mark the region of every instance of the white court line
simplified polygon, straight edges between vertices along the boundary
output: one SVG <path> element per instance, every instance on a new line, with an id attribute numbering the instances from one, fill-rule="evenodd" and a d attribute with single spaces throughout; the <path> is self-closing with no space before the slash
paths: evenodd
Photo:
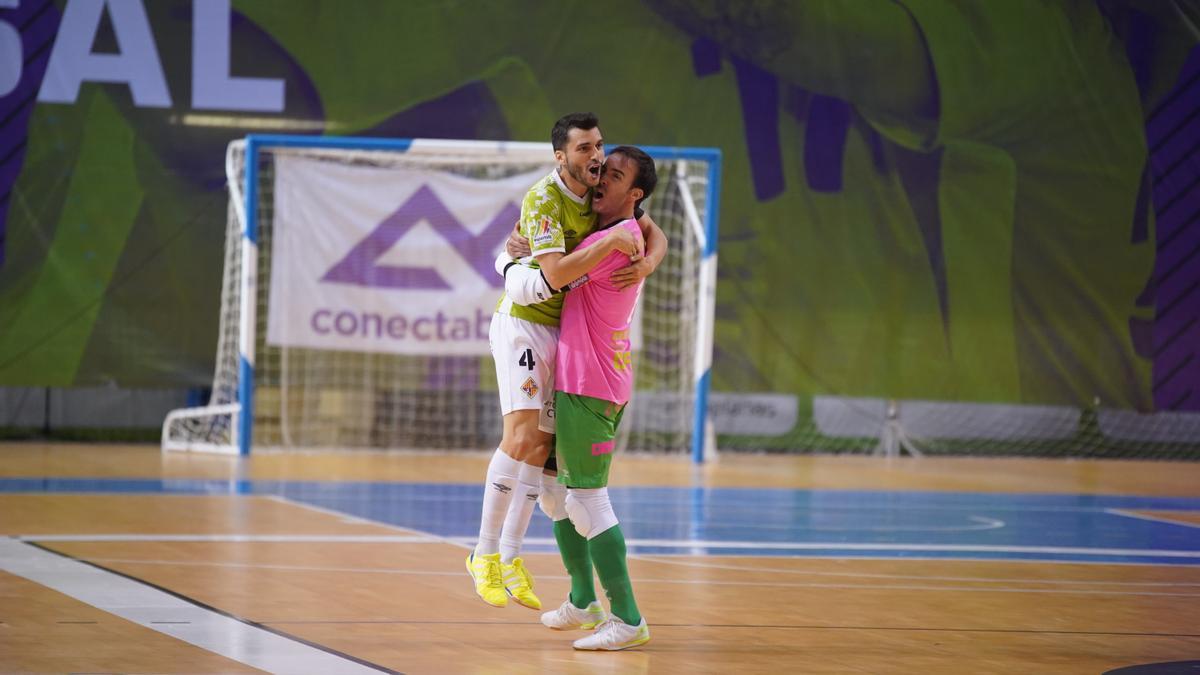
<path id="1" fill-rule="evenodd" d="M 383 574 L 429 576 L 448 576 L 459 577 L 464 576 L 462 572 L 429 571 L 397 568 L 367 568 L 309 565 L 298 565 L 259 563 L 243 563 L 220 561 L 188 561 L 161 559 L 115 558 L 89 558 L 90 562 L 110 564 L 135 564 L 192 567 L 215 567 L 235 569 L 256 569 L 309 572 L 325 572 L 355 574 Z M 564 575 L 559 576 L 539 574 L 537 578 L 560 579 L 570 579 Z"/>
<path id="2" fill-rule="evenodd" d="M 1065 554 L 1087 556 L 1105 556 L 1109 555 L 1200 559 L 1200 551 L 1182 550 L 1023 546 L 936 544 L 912 544 L 817 542 L 744 542 L 680 540 L 626 539 L 627 546 L 676 548 L 797 550 L 898 551 L 1004 553 Z M 555 540 L 548 538 L 526 538 L 524 543 L 556 545 Z M 474 541 L 473 538 L 457 537 L 453 539 Z"/>
<path id="3" fill-rule="evenodd" d="M 22 541 L 43 542 L 202 542 L 225 543 L 444 543 L 442 538 L 420 534 L 414 535 L 308 535 L 300 534 L 278 535 L 256 534 L 251 535 L 231 534 L 157 534 L 153 535 L 113 533 L 109 534 L 52 534 L 40 535 L 36 534 L 18 535 L 13 537 Z"/>
<path id="4" fill-rule="evenodd" d="M 377 522 L 342 512 L 297 501 L 288 498 L 281 495 L 272 494 L 258 495 L 265 499 L 290 506 L 297 507 L 333 516 L 339 519 L 340 522 L 348 524 L 362 524 L 379 525 L 391 529 L 403 529 L 390 524 Z"/>
<path id="5" fill-rule="evenodd" d="M 424 537 L 458 547 L 474 548 L 474 544 L 465 544 L 458 541 L 429 532 L 410 528 L 405 528 L 384 522 L 350 515 L 343 512 L 298 501 L 279 495 L 267 495 L 268 498 L 277 501 L 299 508 L 307 509 L 312 511 L 347 519 L 346 522 L 353 522 L 363 524 L 371 524 L 403 532 L 414 532 Z"/>
<path id="6" fill-rule="evenodd" d="M 1192 528 L 1200 528 L 1200 523 L 1193 523 L 1174 520 L 1168 518 L 1152 516 L 1133 512 L 1115 508 L 1106 508 L 1103 512 L 1129 518 L 1161 523 Z"/>
<path id="7" fill-rule="evenodd" d="M 1174 587 L 1200 587 L 1200 583 L 1186 582 L 1147 582 L 1056 579 L 954 576 L 940 575 L 914 575 L 898 574 L 820 571 L 803 569 L 776 568 L 687 561 L 675 558 L 666 558 L 657 556 L 632 555 L 628 557 L 648 562 L 684 567 L 754 572 L 789 574 L 809 576 L 883 579 L 902 579 L 932 581 L 953 581 L 987 583 L 1017 583 L 1116 586 Z M 993 561 L 1006 563 L 1012 561 Z M 993 562 L 987 560 L 981 561 L 976 562 Z"/>
<path id="8" fill-rule="evenodd" d="M 778 542 L 626 539 L 627 546 L 693 549 L 752 549 L 793 551 L 868 551 L 1059 554 L 1086 556 L 1127 556 L 1200 559 L 1200 551 L 1186 550 L 1031 546 L 820 542 Z M 24 541 L 234 541 L 238 542 L 355 543 L 444 543 L 468 546 L 475 542 L 475 537 L 438 537 L 422 533 L 418 535 L 152 535 L 122 534 L 48 535 L 24 534 L 15 537 Z M 531 538 L 524 539 L 525 544 L 556 546 L 554 538 Z"/>
<path id="9" fill-rule="evenodd" d="M 274 673 L 334 673 L 351 675 L 386 672 L 282 636 L 224 615 L 150 586 L 79 561 L 64 557 L 8 537 L 0 537 L 0 570 L 22 577 L 129 621 L 255 668 Z"/>
<path id="10" fill-rule="evenodd" d="M 971 525 L 948 525 L 944 526 L 930 525 L 883 525 L 875 526 L 871 525 L 851 526 L 820 526 L 806 525 L 805 530 L 812 532 L 959 532 L 990 530 L 1006 527 L 1006 522 L 1002 520 L 973 515 L 968 515 L 967 519 L 975 522 Z M 756 523 L 751 526 L 755 531 L 771 530 L 782 531 L 795 531 L 795 525 L 787 524 L 776 525 Z M 641 518 L 631 518 L 621 522 L 635 522 L 645 524 L 667 524 L 677 522 L 665 520 L 659 521 L 651 521 Z"/>
<path id="11" fill-rule="evenodd" d="M 749 587 L 835 589 L 852 590 L 905 590 L 1004 593 L 1123 596 L 1200 597 L 1200 593 L 1179 593 L 1152 591 L 1119 591 L 1113 590 L 998 587 L 948 586 L 913 584 L 867 584 L 804 582 L 765 582 L 639 577 L 635 578 L 638 583 Z M 461 572 L 436 571 L 398 568 L 358 568 L 269 564 L 109 558 L 88 558 L 95 563 L 209 567 L 307 572 L 324 572 L 340 574 L 380 574 L 414 576 L 461 577 Z M 568 576 L 539 574 L 538 579 L 570 580 Z M 927 580 L 936 581 L 938 577 L 928 577 Z M 970 579 L 968 581 L 988 581 Z"/>
<path id="12" fill-rule="evenodd" d="M 1093 566 L 1106 567 L 1113 566 L 1136 567 L 1169 567 L 1190 569 L 1196 567 L 1194 563 L 1163 561 L 1146 562 L 1142 561 L 1124 561 L 1075 559 L 1009 558 L 1004 557 L 984 558 L 967 554 L 959 555 L 916 555 L 886 556 L 863 554 L 834 553 L 829 555 L 811 554 L 784 555 L 774 556 L 782 559 L 880 561 L 937 563 L 950 561 L 975 563 L 980 562 L 1001 562 L 1005 564 L 1033 566 L 1040 566 L 1048 564 Z M 657 558 L 687 558 L 711 556 L 716 557 L 722 555 L 717 553 L 711 554 L 687 552 L 683 553 L 656 553 L 651 555 Z M 743 554 L 731 554 L 731 557 L 757 557 Z M 629 558 L 641 557 L 642 554 L 628 553 Z"/>

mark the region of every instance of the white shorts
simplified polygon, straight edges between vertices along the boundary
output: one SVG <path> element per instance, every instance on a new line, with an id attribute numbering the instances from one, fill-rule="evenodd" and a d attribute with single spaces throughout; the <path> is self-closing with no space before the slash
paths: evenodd
<path id="1" fill-rule="evenodd" d="M 517 410 L 540 410 L 538 429 L 551 434 L 555 433 L 554 378 L 559 332 L 558 328 L 515 318 L 507 314 L 495 313 L 490 324 L 489 343 L 495 364 L 502 416 Z"/>

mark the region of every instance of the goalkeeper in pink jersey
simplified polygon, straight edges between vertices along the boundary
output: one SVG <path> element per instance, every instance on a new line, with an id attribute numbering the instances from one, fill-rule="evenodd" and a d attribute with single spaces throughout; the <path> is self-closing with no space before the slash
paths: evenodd
<path id="1" fill-rule="evenodd" d="M 617 429 L 632 389 L 633 377 L 629 324 L 641 289 L 641 281 L 631 284 L 612 273 L 639 257 L 645 245 L 634 212 L 656 187 L 657 177 L 653 159 L 640 149 L 621 145 L 609 154 L 591 204 L 599 226 L 574 249 L 583 255 L 588 247 L 609 245 L 610 251 L 584 277 L 569 284 L 563 307 L 556 363 L 556 455 L 558 475 L 557 490 L 545 485 L 540 501 L 543 509 L 554 521 L 554 532 L 565 567 L 571 576 L 571 596 L 556 610 L 542 614 L 543 625 L 560 630 L 596 628 L 593 635 L 574 641 L 576 650 L 621 650 L 647 643 L 650 629 L 637 608 L 627 570 L 625 541 L 607 493 L 608 474 Z M 519 303 L 534 302 L 553 292 L 539 270 L 510 262 L 502 267 L 508 295 Z M 610 600 L 611 616 L 607 615 L 594 593 L 593 565 Z M 613 238 L 634 237 L 639 251 L 632 256 L 611 248 Z"/>
<path id="2" fill-rule="evenodd" d="M 630 338 L 631 321 L 642 283 L 621 287 L 611 279 L 612 272 L 629 264 L 630 257 L 615 249 L 604 257 L 587 276 L 571 284 L 564 301 L 557 356 L 555 405 L 557 422 L 556 452 L 559 484 L 566 487 L 566 494 L 543 491 L 543 506 L 555 522 L 555 536 L 572 583 L 570 597 L 556 610 L 543 614 L 542 621 L 547 627 L 563 630 L 596 627 L 594 634 L 574 641 L 576 650 L 621 650 L 647 643 L 650 631 L 635 602 L 627 567 L 625 541 L 606 489 L 616 433 L 633 386 L 633 368 Z M 638 147 L 622 146 L 610 152 L 592 202 L 599 228 L 579 243 L 577 252 L 602 242 L 620 227 L 642 243 L 641 231 L 634 217 L 635 209 L 654 191 L 657 181 L 654 161 Z M 606 615 L 597 599 L 593 583 L 593 565 L 610 600 L 611 616 Z"/>

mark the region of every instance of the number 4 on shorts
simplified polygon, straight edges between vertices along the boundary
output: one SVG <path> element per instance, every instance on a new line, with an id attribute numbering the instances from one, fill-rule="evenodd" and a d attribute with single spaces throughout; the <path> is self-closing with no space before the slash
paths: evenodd
<path id="1" fill-rule="evenodd" d="M 531 349 L 525 349 L 518 362 L 518 365 L 526 367 L 530 371 L 534 370 L 536 364 L 533 353 Z"/>

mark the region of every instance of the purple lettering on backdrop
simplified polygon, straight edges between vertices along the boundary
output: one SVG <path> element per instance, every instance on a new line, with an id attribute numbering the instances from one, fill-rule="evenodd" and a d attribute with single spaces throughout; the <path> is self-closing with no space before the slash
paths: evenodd
<path id="1" fill-rule="evenodd" d="M 412 325 L 412 333 L 418 340 L 423 341 L 429 340 L 431 336 L 421 328 L 431 322 L 428 317 L 422 317 L 414 321 Z"/>
<path id="2" fill-rule="evenodd" d="M 61 13 L 52 0 L 40 2 L 27 0 L 14 9 L 0 10 L 0 17 L 18 30 L 21 37 L 21 77 L 16 86 L 0 100 L 0 208 L 0 267 L 4 266 L 7 216 L 13 189 L 23 166 L 26 152 L 28 125 L 44 77 L 51 48 L 61 20 Z M 57 116 L 51 113 L 47 118 L 52 125 L 57 122 Z"/>
<path id="3" fill-rule="evenodd" d="M 779 130 L 779 84 L 775 75 L 746 61 L 732 57 L 741 103 L 747 148 L 750 157 L 751 171 L 756 197 L 759 201 L 767 201 L 780 195 L 785 189 Z"/>
<path id="4" fill-rule="evenodd" d="M 358 326 L 358 321 L 356 317 L 352 312 L 343 310 L 336 315 L 334 323 L 334 327 L 337 332 L 342 335 L 352 335 L 357 332 Z M 343 318 L 350 320 L 348 326 L 343 329 Z"/>
<path id="5" fill-rule="evenodd" d="M 389 318 L 386 323 L 388 336 L 394 339 L 404 339 L 406 327 L 407 322 L 405 317 L 400 315 L 396 315 Z"/>
<path id="6" fill-rule="evenodd" d="M 368 287 L 446 290 L 452 288 L 433 267 L 422 267 L 381 265 L 376 262 L 419 222 L 425 221 L 460 253 L 491 287 L 500 288 L 504 282 L 493 270 L 494 252 L 520 215 L 519 208 L 511 202 L 507 203 L 479 235 L 474 235 L 457 220 L 428 185 L 419 189 L 391 215 L 383 221 L 322 277 L 322 281 L 344 283 Z"/>
<path id="7" fill-rule="evenodd" d="M 851 122 L 851 106 L 841 99 L 820 95 L 812 95 L 808 112 L 808 123 L 805 130 L 804 161 L 806 179 L 810 188 L 816 192 L 837 193 L 842 191 L 844 153 Z"/>
<path id="8" fill-rule="evenodd" d="M 850 103 L 842 99 L 810 92 L 800 87 L 788 86 L 781 105 L 805 130 L 802 155 L 805 179 L 810 189 L 818 192 L 837 193 L 843 190 L 843 171 L 846 146 L 854 114 Z M 886 175 L 888 170 L 882 138 L 876 131 L 865 127 L 860 129 L 871 152 L 874 166 L 881 175 Z"/>
<path id="9" fill-rule="evenodd" d="M 375 312 L 350 309 L 337 310 L 322 308 L 314 311 L 309 320 L 309 328 L 318 335 L 328 335 L 335 332 L 339 335 L 366 338 L 404 340 L 410 335 L 415 339 L 422 341 L 456 342 L 481 341 L 488 339 L 489 315 L 476 308 L 473 327 L 471 316 L 462 315 L 449 315 L 440 310 L 430 316 L 419 316 L 411 318 L 403 314 L 384 315 Z"/>
<path id="10" fill-rule="evenodd" d="M 1153 391 L 1155 407 L 1160 410 L 1200 411 L 1200 325 L 1200 242 L 1200 155 L 1195 151 L 1200 145 L 1200 46 L 1193 49 L 1177 80 L 1177 87 L 1149 117 L 1146 131 L 1149 148 L 1156 222 L 1156 255 L 1154 273 L 1156 316 L 1153 331 Z"/>
<path id="11" fill-rule="evenodd" d="M 382 316 L 374 313 L 364 313 L 361 317 L 362 324 L 361 333 L 364 337 L 370 337 L 373 332 L 378 339 L 382 334 Z"/>
<path id="12" fill-rule="evenodd" d="M 767 202 L 786 190 L 779 125 L 779 81 L 775 74 L 746 61 L 732 57 L 743 114 L 745 135 L 756 199 Z M 843 185 L 843 157 L 852 119 L 850 104 L 842 99 L 803 92 L 799 105 L 792 106 L 790 111 L 797 120 L 807 120 L 803 157 L 808 184 L 814 191 L 830 193 L 841 192 Z M 720 45 L 706 38 L 698 38 L 691 45 L 692 64 L 696 77 L 707 77 L 720 71 L 721 55 Z M 792 87 L 791 94 L 802 92 Z"/>
<path id="13" fill-rule="evenodd" d="M 315 333 L 323 335 L 329 333 L 329 327 L 322 329 L 318 322 L 323 315 L 327 318 L 330 314 L 329 310 L 322 309 L 313 313 L 313 314 L 310 320 L 310 326 Z"/>
<path id="14" fill-rule="evenodd" d="M 707 38 L 696 38 L 691 46 L 693 68 L 696 76 L 701 78 L 716 74 L 721 71 L 721 49 L 717 42 Z"/>
<path id="15" fill-rule="evenodd" d="M 481 340 L 489 340 L 491 315 L 485 313 L 477 308 L 476 310 L 475 333 L 476 339 Z"/>

